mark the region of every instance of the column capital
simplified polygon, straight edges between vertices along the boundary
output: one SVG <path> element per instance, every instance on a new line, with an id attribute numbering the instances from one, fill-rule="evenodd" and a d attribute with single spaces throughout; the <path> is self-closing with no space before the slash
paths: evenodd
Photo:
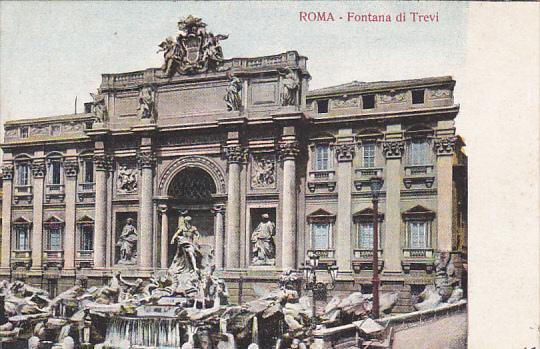
<path id="1" fill-rule="evenodd" d="M 11 180 L 13 179 L 14 167 L 12 164 L 6 164 L 1 167 L 1 175 L 4 181 L 5 180 Z"/>
<path id="2" fill-rule="evenodd" d="M 293 160 L 296 158 L 300 151 L 299 147 L 299 143 L 295 140 L 287 140 L 279 143 L 279 154 L 282 160 Z"/>
<path id="3" fill-rule="evenodd" d="M 149 149 L 145 150 L 142 150 L 138 153 L 137 158 L 139 167 L 142 168 L 152 168 L 155 162 L 156 162 L 156 158 L 153 151 Z"/>
<path id="4" fill-rule="evenodd" d="M 101 171 L 106 171 L 111 169 L 112 161 L 112 157 L 105 154 L 97 154 L 93 156 L 93 161 L 95 165 L 96 170 Z"/>
<path id="5" fill-rule="evenodd" d="M 215 204 L 211 210 L 214 215 L 221 214 L 219 213 L 224 214 L 225 212 L 225 205 L 223 204 Z"/>
<path id="6" fill-rule="evenodd" d="M 384 155 L 387 159 L 398 159 L 402 157 L 404 150 L 404 142 L 401 140 L 395 140 L 393 141 L 386 141 L 383 143 L 383 147 Z"/>
<path id="7" fill-rule="evenodd" d="M 63 164 L 64 170 L 66 177 L 76 177 L 79 169 L 79 165 L 77 159 L 75 158 L 70 158 L 65 160 Z"/>
<path id="8" fill-rule="evenodd" d="M 442 138 L 437 138 L 434 143 L 435 145 L 437 156 L 446 156 L 453 155 L 454 153 L 456 141 L 456 137 L 446 137 Z"/>
<path id="9" fill-rule="evenodd" d="M 159 204 L 157 207 L 157 209 L 158 213 L 165 214 L 166 214 L 169 208 L 168 205 L 164 204 Z"/>
<path id="10" fill-rule="evenodd" d="M 242 146 L 238 144 L 233 144 L 235 145 L 228 145 L 224 147 L 223 148 L 223 153 L 229 164 L 230 163 L 239 163 L 247 160 L 247 150 L 242 147 Z"/>
<path id="11" fill-rule="evenodd" d="M 34 160 L 34 162 L 32 162 L 32 173 L 35 179 L 36 178 L 42 178 L 45 176 L 46 168 L 45 162 L 42 160 Z"/>
<path id="12" fill-rule="evenodd" d="M 355 152 L 356 145 L 353 143 L 346 142 L 348 143 L 336 143 L 334 146 L 338 162 L 350 162 L 353 160 Z"/>

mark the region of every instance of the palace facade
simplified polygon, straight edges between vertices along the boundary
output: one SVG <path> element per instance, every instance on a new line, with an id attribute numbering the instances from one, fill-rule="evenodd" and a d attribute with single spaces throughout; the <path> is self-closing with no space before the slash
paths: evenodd
<path id="1" fill-rule="evenodd" d="M 372 269 L 373 217 L 370 178 L 377 175 L 383 178 L 379 207 L 379 264 L 383 289 L 401 290 L 397 311 L 410 309 L 410 299 L 434 279 L 435 252 L 450 252 L 460 273 L 466 260 L 467 222 L 467 160 L 453 122 L 460 110 L 453 100 L 454 81 L 450 76 L 386 82 L 354 82 L 310 91 L 306 58 L 294 51 L 263 57 L 223 59 L 219 42 L 227 37 L 208 33 L 199 22 L 179 22 L 180 33 L 175 41 L 165 40 L 161 46 L 165 54 L 165 66 L 127 73 L 105 74 L 92 103 L 87 103 L 85 113 L 5 122 L 3 169 L 2 232 L 0 278 L 24 280 L 55 293 L 74 285 L 76 278 L 90 286 L 104 283 L 118 269 L 125 278 L 147 278 L 170 265 L 176 249 L 171 242 L 181 216 L 190 216 L 200 235 L 199 243 L 213 250 L 217 270 L 228 283 L 233 300 L 250 300 L 265 287 L 273 287 L 281 271 L 300 268 L 310 250 L 320 255 L 322 264 L 339 266 L 336 293 L 370 288 Z M 135 239 L 125 239 L 129 219 L 136 231 Z M 271 222 L 262 239 L 258 234 L 260 221 Z"/>

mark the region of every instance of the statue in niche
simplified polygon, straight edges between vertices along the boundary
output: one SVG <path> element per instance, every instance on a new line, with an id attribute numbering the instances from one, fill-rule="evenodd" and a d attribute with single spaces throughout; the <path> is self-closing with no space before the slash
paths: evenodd
<path id="1" fill-rule="evenodd" d="M 275 224 L 270 219 L 269 215 L 265 213 L 261 217 L 261 221 L 257 227 L 253 232 L 251 236 L 253 258 L 252 259 L 252 264 L 257 265 L 273 265 L 275 261 L 275 245 L 274 241 L 275 231 Z"/>
<path id="2" fill-rule="evenodd" d="M 278 71 L 283 77 L 282 80 L 282 106 L 286 106 L 295 105 L 296 99 L 296 95 L 298 90 L 299 84 L 299 79 L 297 74 L 289 67 Z"/>
<path id="3" fill-rule="evenodd" d="M 227 76 L 229 80 L 229 82 L 226 90 L 226 94 L 224 98 L 225 102 L 226 102 L 228 111 L 236 111 L 240 110 L 241 104 L 241 99 L 240 92 L 242 88 L 242 84 L 239 78 L 227 72 Z"/>
<path id="4" fill-rule="evenodd" d="M 137 231 L 133 223 L 133 218 L 128 218 L 120 236 L 117 241 L 116 245 L 120 250 L 120 255 L 119 264 L 134 264 L 136 261 L 136 247 L 138 239 Z"/>
<path id="5" fill-rule="evenodd" d="M 152 86 L 146 86 L 140 90 L 138 99 L 139 103 L 138 110 L 137 108 L 139 118 L 144 119 L 149 119 L 154 122 L 156 114 L 155 105 L 155 92 Z"/>
<path id="6" fill-rule="evenodd" d="M 276 180 L 275 173 L 275 162 L 273 158 L 258 157 L 254 157 L 252 164 L 253 173 L 251 178 L 252 186 L 253 188 L 261 187 L 271 187 L 275 184 Z"/>
<path id="7" fill-rule="evenodd" d="M 125 165 L 121 165 L 118 171 L 117 184 L 118 190 L 122 192 L 129 193 L 134 193 L 137 189 L 137 170 L 134 168 L 129 168 Z"/>
<path id="8" fill-rule="evenodd" d="M 107 111 L 105 103 L 105 96 L 98 92 L 97 94 L 90 93 L 91 97 L 93 98 L 92 107 L 92 112 L 94 113 L 95 119 L 95 123 L 102 123 L 106 121 L 107 121 Z"/>
<path id="9" fill-rule="evenodd" d="M 197 228 L 191 224 L 192 217 L 185 215 L 188 211 L 183 211 L 178 221 L 178 227 L 171 241 L 171 244 L 176 244 L 177 249 L 172 264 L 168 270 L 173 274 L 180 274 L 188 272 L 198 272 L 202 255 L 198 247 L 196 240 L 200 235 Z"/>

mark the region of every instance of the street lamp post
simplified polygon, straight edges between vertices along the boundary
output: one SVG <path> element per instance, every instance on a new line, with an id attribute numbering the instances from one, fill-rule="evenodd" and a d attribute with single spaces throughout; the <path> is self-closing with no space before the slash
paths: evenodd
<path id="1" fill-rule="evenodd" d="M 313 324 L 315 324 L 316 314 L 316 301 L 321 300 L 326 297 L 327 291 L 335 288 L 335 285 L 338 271 L 338 267 L 334 265 L 326 267 L 326 271 L 330 274 L 331 279 L 331 283 L 325 283 L 317 280 L 317 270 L 322 270 L 319 266 L 319 256 L 312 252 L 308 254 L 308 259 L 305 266 L 304 264 L 300 269 L 302 270 L 305 282 L 304 289 L 312 291 L 312 312 Z"/>
<path id="2" fill-rule="evenodd" d="M 378 202 L 380 190 L 383 182 L 382 178 L 377 176 L 371 178 L 370 183 L 372 196 L 373 210 L 373 260 L 372 295 L 373 293 L 372 302 L 372 315 L 375 319 L 379 317 L 379 287 L 380 279 L 379 281 L 378 260 L 378 247 L 379 243 L 378 234 Z"/>

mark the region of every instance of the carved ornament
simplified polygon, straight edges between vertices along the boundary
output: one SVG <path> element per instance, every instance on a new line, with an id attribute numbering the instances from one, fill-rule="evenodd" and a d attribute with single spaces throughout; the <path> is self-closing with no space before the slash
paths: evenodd
<path id="1" fill-rule="evenodd" d="M 281 142 L 279 145 L 279 152 L 281 159 L 285 160 L 290 159 L 295 159 L 298 154 L 300 153 L 299 144 L 297 141 L 284 141 L 286 142 Z"/>
<path id="2" fill-rule="evenodd" d="M 140 168 L 151 168 L 154 164 L 156 160 L 154 153 L 150 150 L 146 150 L 144 151 L 140 151 L 137 158 L 138 162 Z"/>
<path id="3" fill-rule="evenodd" d="M 40 161 L 36 162 L 36 161 L 32 163 L 32 173 L 35 179 L 36 178 L 43 178 L 45 175 L 46 170 L 46 166 L 44 162 Z"/>
<path id="4" fill-rule="evenodd" d="M 2 172 L 1 170 L 2 178 L 5 180 L 9 180 L 13 179 L 14 168 L 13 165 L 6 165 L 2 166 Z"/>
<path id="5" fill-rule="evenodd" d="M 226 158 L 229 163 L 237 163 L 245 161 L 247 157 L 247 153 L 246 151 L 242 146 L 238 145 L 232 145 L 224 147 L 223 151 Z"/>
<path id="6" fill-rule="evenodd" d="M 102 171 L 106 170 L 110 170 L 112 160 L 110 156 L 103 154 L 98 154 L 93 156 L 93 160 L 96 170 L 102 170 Z"/>
<path id="7" fill-rule="evenodd" d="M 441 156 L 446 155 L 452 155 L 454 154 L 456 139 L 455 137 L 447 137 L 443 138 L 439 138 L 435 140 L 435 146 L 437 153 L 437 155 Z"/>
<path id="8" fill-rule="evenodd" d="M 404 142 L 402 141 L 387 141 L 383 143 L 383 148 L 384 154 L 387 159 L 397 158 L 401 158 L 402 155 L 404 150 Z"/>
<path id="9" fill-rule="evenodd" d="M 254 154 L 252 158 L 251 167 L 251 184 L 252 188 L 274 188 L 276 183 L 276 176 L 275 155 L 256 155 Z"/>
<path id="10" fill-rule="evenodd" d="M 65 175 L 68 177 L 73 177 L 77 176 L 78 171 L 79 167 L 78 161 L 75 159 L 66 159 L 63 164 Z"/>
<path id="11" fill-rule="evenodd" d="M 348 162 L 353 160 L 355 152 L 355 144 L 353 143 L 343 143 L 339 144 L 335 144 L 335 150 L 338 162 Z"/>

